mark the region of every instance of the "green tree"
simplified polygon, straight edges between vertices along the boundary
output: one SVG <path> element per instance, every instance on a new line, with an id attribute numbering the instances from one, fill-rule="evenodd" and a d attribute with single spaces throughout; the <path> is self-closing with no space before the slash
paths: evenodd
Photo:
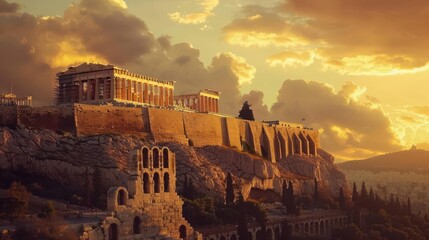
<path id="1" fill-rule="evenodd" d="M 286 181 L 284 179 L 282 186 L 282 205 L 286 207 L 288 204 L 288 190 Z"/>
<path id="2" fill-rule="evenodd" d="M 233 182 L 232 176 L 230 172 L 228 172 L 226 182 L 226 204 L 230 204 L 234 203 L 235 197 L 234 195 Z"/>
<path id="3" fill-rule="evenodd" d="M 365 184 L 365 182 L 363 181 L 361 186 L 360 201 L 360 205 L 363 207 L 367 207 L 368 192 L 367 191 Z"/>
<path id="4" fill-rule="evenodd" d="M 239 113 L 239 115 L 238 117 L 242 119 L 254 121 L 255 119 L 253 114 L 253 110 L 250 107 L 252 106 L 247 102 L 249 101 L 245 101 L 243 104 L 242 108 Z"/>
<path id="5" fill-rule="evenodd" d="M 94 170 L 92 178 L 93 188 L 92 198 L 93 204 L 91 205 L 94 205 L 100 208 L 104 208 L 105 207 L 104 203 L 107 202 L 103 199 L 107 197 L 101 198 L 106 195 L 106 187 L 105 187 L 103 175 L 101 170 L 97 165 Z"/>
<path id="6" fill-rule="evenodd" d="M 287 194 L 287 204 L 286 209 L 287 207 L 287 212 L 290 214 L 297 214 L 298 212 L 296 205 L 296 203 L 294 193 L 293 185 L 292 181 L 289 181 L 289 184 Z"/>
<path id="7" fill-rule="evenodd" d="M 353 183 L 353 188 L 352 197 L 352 201 L 355 206 L 359 205 L 358 204 L 359 195 L 357 191 L 356 183 Z"/>

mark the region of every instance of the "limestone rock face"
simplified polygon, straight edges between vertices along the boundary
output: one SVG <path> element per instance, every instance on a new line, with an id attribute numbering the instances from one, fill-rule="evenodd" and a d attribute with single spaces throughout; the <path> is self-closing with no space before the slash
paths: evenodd
<path id="1" fill-rule="evenodd" d="M 284 180 L 294 182 L 295 193 L 312 193 L 314 188 L 314 177 L 320 182 L 320 188 L 336 197 L 340 186 L 347 192 L 349 191 L 346 179 L 333 163 L 333 156 L 319 148 L 319 157 L 314 157 L 293 155 L 276 163 L 272 163 L 260 157 L 241 152 L 233 148 L 215 146 L 191 147 L 177 143 L 156 143 L 160 145 L 166 145 L 176 154 L 177 182 L 179 194 L 184 181 L 185 174 L 191 179 L 198 190 L 206 195 L 222 199 L 225 191 L 226 175 L 231 171 L 237 189 L 241 186 L 244 197 L 248 196 L 252 188 L 267 189 L 274 189 L 277 193 L 281 193 L 281 187 Z M 99 167 L 105 179 L 106 184 L 110 186 L 124 186 L 128 178 L 129 151 L 139 146 L 155 144 L 151 141 L 120 135 L 102 135 L 87 137 L 77 137 L 70 135 L 59 134 L 50 130 L 10 129 L 6 127 L 0 127 L 0 170 L 18 170 L 43 176 L 59 182 L 84 187 L 82 179 L 85 175 L 92 174 L 95 166 Z"/>

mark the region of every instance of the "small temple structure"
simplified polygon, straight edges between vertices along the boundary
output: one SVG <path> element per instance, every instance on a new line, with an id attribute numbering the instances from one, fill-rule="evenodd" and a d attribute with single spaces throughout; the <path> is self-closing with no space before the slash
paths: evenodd
<path id="1" fill-rule="evenodd" d="M 20 97 L 22 98 L 16 97 L 18 96 L 12 93 L 7 93 L 9 94 L 1 94 L 0 97 L 0 105 L 5 105 L 14 106 L 12 105 L 21 106 L 32 106 L 32 96 Z"/>
<path id="2" fill-rule="evenodd" d="M 194 110 L 200 112 L 208 112 L 219 113 L 219 104 L 218 106 L 220 96 L 220 92 L 206 89 L 194 94 L 186 94 L 174 96 L 174 103 L 178 106 L 188 109 Z"/>

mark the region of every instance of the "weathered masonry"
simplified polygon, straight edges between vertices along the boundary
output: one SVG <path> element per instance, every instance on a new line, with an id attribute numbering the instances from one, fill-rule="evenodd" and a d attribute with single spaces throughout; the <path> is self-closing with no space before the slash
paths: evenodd
<path id="1" fill-rule="evenodd" d="M 201 234 L 195 232 L 188 222 L 182 216 L 182 208 L 183 202 L 177 194 L 175 188 L 176 184 L 175 155 L 166 147 L 152 147 L 144 146 L 135 150 L 130 153 L 130 164 L 128 186 L 113 187 L 108 190 L 107 201 L 108 209 L 112 214 L 102 222 L 101 226 L 103 234 L 95 235 L 89 240 L 98 240 L 131 239 L 135 240 L 152 239 L 185 239 L 190 240 L 202 238 Z"/>
<path id="2" fill-rule="evenodd" d="M 194 110 L 200 112 L 210 112 L 219 113 L 219 102 L 220 92 L 207 89 L 199 91 L 201 92 L 194 94 L 187 94 L 174 96 L 175 105 L 182 107 L 182 108 Z"/>
<path id="3" fill-rule="evenodd" d="M 67 71 L 57 73 L 58 84 L 57 101 L 58 104 L 78 103 L 84 103 L 97 104 L 105 102 L 131 103 L 137 105 L 154 105 L 164 107 L 173 105 L 174 81 L 161 81 L 153 78 L 132 73 L 112 65 L 107 65 L 88 63 L 84 63 L 76 67 L 69 67 Z"/>

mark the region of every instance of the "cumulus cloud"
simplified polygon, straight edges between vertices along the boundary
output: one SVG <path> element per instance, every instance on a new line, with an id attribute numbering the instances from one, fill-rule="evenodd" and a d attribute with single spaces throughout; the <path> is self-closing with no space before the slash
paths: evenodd
<path id="1" fill-rule="evenodd" d="M 322 61 L 325 69 L 335 70 L 343 74 L 358 75 L 388 75 L 410 73 L 427 70 L 429 60 L 426 40 L 429 35 L 429 31 L 425 23 L 429 17 L 426 0 L 412 0 L 407 2 L 399 0 L 361 1 L 345 0 L 283 0 L 278 6 L 271 8 L 252 6 L 246 8 L 242 11 L 243 16 L 234 20 L 223 29 L 225 39 L 230 43 L 246 46 L 276 46 L 291 51 L 301 52 L 303 50 L 316 53 L 316 57 Z"/>
<path id="2" fill-rule="evenodd" d="M 213 57 L 212 63 L 206 66 L 201 62 L 199 50 L 187 43 L 172 44 L 170 36 L 163 36 L 156 38 L 142 20 L 128 12 L 125 2 L 121 0 L 81 0 L 69 6 L 61 17 L 38 17 L 19 11 L 18 5 L 0 0 L 0 49 L 3 56 L 11 56 L 7 59 L 3 58 L 0 64 L 0 69 L 2 73 L 1 86 L 8 86 L 11 79 L 18 95 L 33 95 L 36 104 L 50 104 L 53 100 L 55 85 L 55 73 L 71 65 L 75 65 L 85 62 L 109 63 L 146 75 L 156 77 L 163 80 L 176 81 L 176 93 L 193 93 L 206 88 L 222 91 L 220 106 L 222 112 L 235 114 L 238 110 L 242 96 L 239 89 L 241 85 L 250 83 L 254 77 L 256 69 L 243 58 L 230 53 L 220 53 Z M 200 4 L 206 7 L 211 6 L 208 1 Z M 33 89 L 40 89 L 37 93 Z"/>
<path id="3" fill-rule="evenodd" d="M 267 61 L 269 65 L 273 67 L 278 66 L 288 67 L 301 66 L 307 66 L 313 63 L 315 54 L 312 52 L 284 51 L 277 54 L 271 56 L 267 58 Z"/>
<path id="4" fill-rule="evenodd" d="M 359 87 L 352 83 L 346 84 L 343 89 L 337 92 L 330 86 L 319 82 L 299 80 L 286 80 L 278 92 L 277 102 L 270 109 L 273 118 L 278 119 L 287 119 L 294 122 L 300 122 L 304 118 L 304 125 L 318 129 L 322 132 L 321 139 L 323 147 L 331 151 L 337 156 L 344 159 L 353 158 L 369 157 L 375 154 L 398 150 L 401 148 L 399 141 L 391 128 L 391 123 L 389 119 L 380 108 L 374 108 L 352 97 L 357 92 L 359 92 Z"/>
<path id="5" fill-rule="evenodd" d="M 174 12 L 169 14 L 169 16 L 172 21 L 184 24 L 200 24 L 206 22 L 208 17 L 212 16 L 214 15 L 213 11 L 217 6 L 219 4 L 219 0 L 196 0 L 191 4 L 195 4 L 199 6 L 200 10 L 196 12 L 186 13 Z"/>

